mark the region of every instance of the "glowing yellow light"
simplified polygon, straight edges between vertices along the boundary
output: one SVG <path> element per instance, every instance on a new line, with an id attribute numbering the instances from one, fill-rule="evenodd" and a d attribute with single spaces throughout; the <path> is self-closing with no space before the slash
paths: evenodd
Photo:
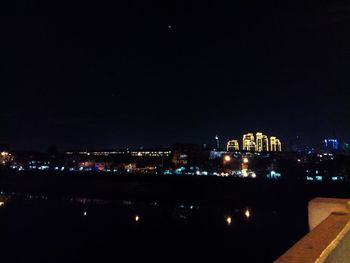
<path id="1" fill-rule="evenodd" d="M 232 221 L 232 217 L 228 216 L 227 218 L 226 216 L 226 223 L 229 225 L 231 225 Z"/>
<path id="2" fill-rule="evenodd" d="M 5 205 L 5 203 L 1 201 L 0 203 L 0 207 Z"/>
<path id="3" fill-rule="evenodd" d="M 137 214 L 135 217 L 135 221 L 138 222 L 139 222 L 140 218 Z"/>
<path id="4" fill-rule="evenodd" d="M 1 152 L 1 155 L 4 156 L 8 156 L 8 153 L 6 152 Z"/>
<path id="5" fill-rule="evenodd" d="M 239 149 L 239 144 L 238 140 L 231 140 L 227 142 L 227 151 L 238 151 Z"/>
<path id="6" fill-rule="evenodd" d="M 255 151 L 261 152 L 262 151 L 268 151 L 269 149 L 269 142 L 268 137 L 261 132 L 257 132 L 256 135 L 256 140 Z"/>
<path id="7" fill-rule="evenodd" d="M 244 159 L 243 157 L 243 163 L 245 163 L 245 164 L 249 162 L 249 159 L 245 157 Z"/>
<path id="8" fill-rule="evenodd" d="M 244 213 L 245 216 L 248 220 L 250 218 L 251 214 L 250 215 L 250 210 L 248 209 L 246 209 Z"/>
<path id="9" fill-rule="evenodd" d="M 243 150 L 250 151 L 255 151 L 256 149 L 256 145 L 254 137 L 254 134 L 252 133 L 248 133 L 243 135 Z"/>
<path id="10" fill-rule="evenodd" d="M 231 156 L 227 155 L 224 157 L 224 161 L 226 162 L 230 162 L 231 160 Z"/>
<path id="11" fill-rule="evenodd" d="M 282 151 L 281 142 L 279 139 L 274 136 L 270 137 L 270 147 L 271 151 L 276 151 L 274 152 L 278 151 L 280 152 Z"/>

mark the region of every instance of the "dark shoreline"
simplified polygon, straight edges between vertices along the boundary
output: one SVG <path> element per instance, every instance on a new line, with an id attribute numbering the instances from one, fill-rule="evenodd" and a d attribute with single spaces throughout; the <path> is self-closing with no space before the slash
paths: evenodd
<path id="1" fill-rule="evenodd" d="M 317 196 L 328 197 L 349 198 L 350 183 L 344 182 L 317 182 L 295 181 L 273 181 L 254 179 L 210 177 L 143 175 L 117 175 L 101 173 L 72 173 L 50 172 L 26 172 L 0 171 L 0 190 L 7 192 L 13 192 L 50 195 L 51 196 L 76 196 L 89 198 L 112 199 L 148 200 L 175 201 L 192 201 L 208 203 L 217 202 L 244 203 L 248 205 L 265 206 L 306 205 L 309 200 Z"/>

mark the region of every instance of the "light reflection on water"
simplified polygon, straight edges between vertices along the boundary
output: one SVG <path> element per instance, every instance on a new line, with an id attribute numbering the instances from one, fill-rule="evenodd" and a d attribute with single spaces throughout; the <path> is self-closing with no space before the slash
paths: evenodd
<path id="1" fill-rule="evenodd" d="M 72 252 L 70 247 L 78 247 L 74 254 L 76 258 L 88 260 L 96 254 L 106 253 L 107 260 L 121 261 L 132 254 L 133 258 L 142 259 L 150 259 L 149 251 L 154 251 L 154 247 L 160 247 L 154 253 L 172 254 L 176 252 L 181 258 L 191 252 L 194 259 L 205 259 L 213 257 L 220 252 L 220 257 L 217 261 L 223 262 L 234 254 L 237 262 L 241 259 L 245 262 L 254 262 L 254 255 L 249 255 L 252 259 L 246 258 L 247 244 L 266 254 L 270 249 L 264 244 L 273 243 L 283 247 L 264 257 L 268 260 L 258 262 L 271 262 L 286 248 L 298 239 L 292 239 L 283 246 L 282 238 L 286 238 L 285 230 L 281 231 L 285 225 L 285 220 L 280 213 L 274 213 L 270 210 L 265 211 L 254 207 L 244 205 L 240 206 L 218 203 L 211 204 L 191 202 L 174 202 L 154 201 L 140 202 L 128 200 L 107 200 L 83 198 L 54 198 L 41 195 L 6 194 L 0 196 L 0 202 L 6 203 L 0 210 L 0 245 L 4 246 L 4 250 L 13 248 L 24 249 L 28 246 L 34 251 L 40 246 L 49 255 L 53 254 L 55 246 L 62 251 L 63 258 L 61 262 L 66 262 Z M 108 254 L 106 250 L 114 251 L 117 246 L 120 259 L 112 253 Z M 38 255 L 34 254 L 28 257 L 27 262 L 34 262 Z M 10 262 L 23 262 L 16 258 Z M 267 235 L 271 242 L 264 242 Z"/>

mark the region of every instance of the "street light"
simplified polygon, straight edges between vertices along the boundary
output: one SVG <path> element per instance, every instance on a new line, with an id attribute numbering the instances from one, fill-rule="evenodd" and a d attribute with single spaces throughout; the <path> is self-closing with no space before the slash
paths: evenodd
<path id="1" fill-rule="evenodd" d="M 231 160 L 231 156 L 229 155 L 225 155 L 224 158 L 225 163 L 226 162 L 230 162 Z"/>

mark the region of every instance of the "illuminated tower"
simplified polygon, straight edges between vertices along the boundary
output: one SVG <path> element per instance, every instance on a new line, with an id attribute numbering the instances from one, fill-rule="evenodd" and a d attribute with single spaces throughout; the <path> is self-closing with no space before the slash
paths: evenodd
<path id="1" fill-rule="evenodd" d="M 276 142 L 277 147 L 277 151 L 281 152 L 282 150 L 281 143 L 279 139 L 277 139 Z"/>
<path id="2" fill-rule="evenodd" d="M 256 148 L 255 150 L 259 152 L 261 152 L 263 150 L 262 143 L 263 145 L 262 141 L 263 135 L 261 132 L 257 132 L 259 133 L 256 133 Z"/>
<path id="3" fill-rule="evenodd" d="M 255 151 L 256 147 L 255 148 L 254 134 L 252 133 L 248 133 L 243 135 L 243 150 L 250 151 Z"/>
<path id="4" fill-rule="evenodd" d="M 269 144 L 268 137 L 262 133 L 261 132 L 257 132 L 259 133 L 256 133 L 256 148 L 255 150 L 259 152 L 266 151 L 270 150 L 269 149 Z"/>
<path id="5" fill-rule="evenodd" d="M 279 139 L 273 136 L 274 137 L 270 137 L 270 147 L 271 151 L 277 152 L 275 151 L 277 151 L 281 152 L 282 150 L 281 143 Z"/>
<path id="6" fill-rule="evenodd" d="M 262 140 L 262 151 L 269 151 L 269 140 L 267 135 L 263 135 Z"/>
<path id="7" fill-rule="evenodd" d="M 277 151 L 276 138 L 277 137 L 270 137 L 270 147 L 271 151 Z"/>
<path id="8" fill-rule="evenodd" d="M 239 144 L 238 140 L 230 140 L 229 142 L 228 140 L 227 147 L 227 151 L 239 151 Z"/>
<path id="9" fill-rule="evenodd" d="M 219 138 L 218 135 L 215 136 L 216 150 L 219 150 L 220 148 Z"/>

